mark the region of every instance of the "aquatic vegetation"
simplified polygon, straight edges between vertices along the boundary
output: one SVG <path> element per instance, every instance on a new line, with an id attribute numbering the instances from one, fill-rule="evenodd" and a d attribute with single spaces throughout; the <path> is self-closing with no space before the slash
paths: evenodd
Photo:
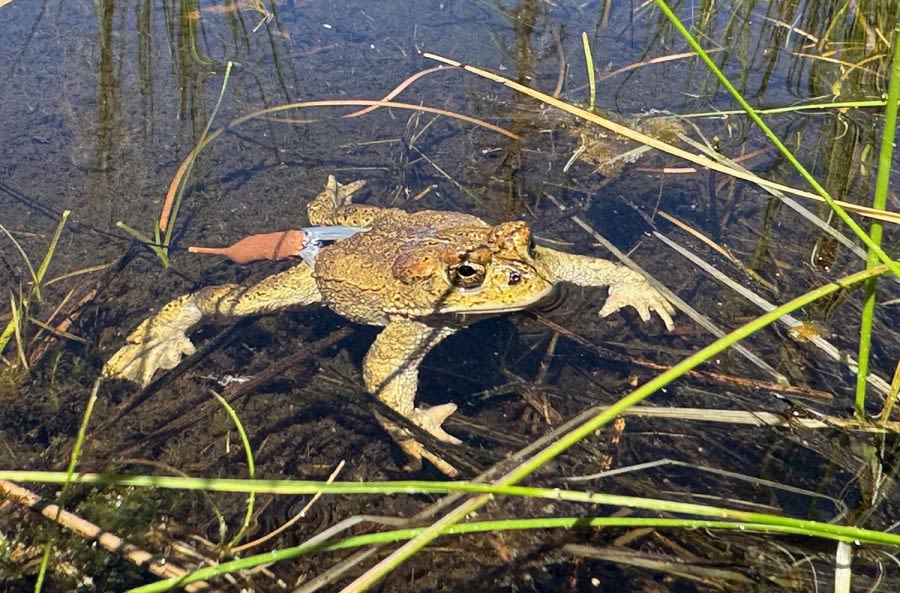
<path id="1" fill-rule="evenodd" d="M 55 512 L 22 520 L 45 530 L 19 540 L 11 530 L 0 548 L 39 563 L 50 541 L 87 559 L 110 558 L 86 545 L 93 531 L 60 537 L 50 520 L 68 529 L 84 517 L 120 540 L 106 550 L 132 549 L 119 563 L 139 563 L 140 553 L 167 560 L 130 572 L 118 566 L 113 590 L 164 591 L 184 585 L 282 590 L 282 583 L 309 591 L 328 586 L 360 591 L 385 578 L 384 588 L 431 590 L 465 587 L 593 590 L 610 574 L 630 588 L 800 590 L 852 582 L 855 588 L 895 590 L 892 498 L 898 424 L 891 408 L 899 390 L 894 313 L 897 213 L 890 208 L 892 110 L 897 106 L 896 3 L 749 2 L 683 3 L 672 8 L 691 24 L 680 28 L 665 4 L 590 6 L 526 1 L 494 5 L 443 4 L 406 31 L 389 30 L 382 3 L 319 10 L 317 3 L 165 3 L 169 52 L 195 69 L 176 85 L 181 100 L 166 112 L 184 120 L 184 146 L 161 148 L 152 187 L 168 187 L 173 212 L 141 238 L 172 267 L 164 272 L 138 246 L 81 331 L 88 339 L 75 363 L 64 350 L 56 377 L 71 373 L 60 390 L 39 376 L 5 413 L 28 426 L 1 434 L 0 449 L 16 454 L 0 475 L 27 484 L 65 484 Z M 528 218 L 543 236 L 648 262 L 683 301 L 675 333 L 650 349 L 635 322 L 595 324 L 572 293 L 527 318 L 448 344 L 423 375 L 423 397 L 468 394 L 460 423 L 451 426 L 474 445 L 448 449 L 467 479 L 448 483 L 406 471 L 373 424 L 356 368 L 365 342 L 324 315 L 266 318 L 212 338 L 202 329 L 203 353 L 143 391 L 106 390 L 73 436 L 86 387 L 126 327 L 154 303 L 200 285 L 244 280 L 257 273 L 186 256 L 180 246 L 226 244 L 243 234 L 298 228 L 301 199 L 325 169 L 386 180 L 371 202 L 410 209 L 474 209 L 479 216 Z M 225 54 L 242 62 L 228 86 L 221 127 L 210 127 L 203 104 L 220 96 Z M 129 223 L 160 211 L 153 189 L 110 212 Z M 498 14 L 503 26 L 480 38 L 462 26 L 447 36 L 435 23 L 444 13 L 473 27 Z M 247 36 L 226 34 L 258 25 L 275 51 L 246 55 Z M 101 179 L 116 167 L 114 134 L 100 139 Z M 47 560 L 47 585 L 66 583 L 68 563 Z M 27 494 L 9 488 L 8 505 L 27 518 Z M 7 337 L 6 359 L 14 363 L 27 330 Z M 446 64 L 408 76 L 428 50 Z M 103 56 L 117 45 L 111 27 L 93 44 Z M 274 71 L 277 84 L 256 95 L 248 89 Z M 98 76 L 102 86 L 129 69 L 119 63 Z M 818 191 L 790 167 L 788 153 L 807 169 Z M 115 93 L 107 92 L 104 124 L 114 125 Z M 466 354 L 485 343 L 490 353 L 469 365 Z M 41 504 L 53 509 L 53 493 L 32 487 Z M 314 71 L 339 63 L 347 68 L 331 78 Z M 351 105 L 369 108 L 343 118 L 330 115 Z M 845 211 L 856 227 L 851 233 L 829 203 Z M 147 52 L 155 31 L 145 26 L 140 37 Z M 132 529 L 130 519 L 148 522 L 148 533 Z M 32 471 L 68 464 L 73 472 Z M 332 50 L 342 61 L 311 58 Z M 314 61 L 301 77 L 290 67 Z M 440 554 L 422 554 L 439 541 Z"/>
<path id="2" fill-rule="evenodd" d="M 27 371 L 33 359 L 26 342 L 26 337 L 29 324 L 29 312 L 33 303 L 42 301 L 41 287 L 56 250 L 60 236 L 70 215 L 70 211 L 64 211 L 39 267 L 35 270 L 28 256 L 10 232 L 0 224 L 0 229 L 17 249 L 29 271 L 31 278 L 30 287 L 17 296 L 10 291 L 8 295 L 10 308 L 10 318 L 0 334 L 0 355 L 6 350 L 10 343 L 14 339 L 14 354 L 10 356 L 0 370 L 0 376 L 8 378 L 13 385 L 16 377 Z"/>

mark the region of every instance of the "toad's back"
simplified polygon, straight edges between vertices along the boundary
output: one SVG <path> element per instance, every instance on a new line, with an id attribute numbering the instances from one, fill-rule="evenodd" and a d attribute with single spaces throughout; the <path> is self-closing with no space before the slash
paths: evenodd
<path id="1" fill-rule="evenodd" d="M 315 275 L 324 303 L 339 313 L 357 322 L 384 326 L 393 317 L 410 317 L 421 318 L 449 313 L 495 312 L 522 309 L 547 293 L 552 287 L 535 272 L 526 255 L 531 232 L 520 222 L 493 227 L 474 216 L 455 212 L 429 211 L 410 213 L 394 209 L 385 209 L 372 223 L 369 231 L 360 233 L 322 249 L 317 257 Z"/>

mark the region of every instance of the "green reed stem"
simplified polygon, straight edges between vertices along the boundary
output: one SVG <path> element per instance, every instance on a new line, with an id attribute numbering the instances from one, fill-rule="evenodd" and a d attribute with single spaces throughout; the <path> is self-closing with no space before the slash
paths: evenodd
<path id="1" fill-rule="evenodd" d="M 156 239 L 151 238 L 145 234 L 121 221 L 116 221 L 116 227 L 122 230 L 146 246 L 150 248 L 161 261 L 164 267 L 168 267 L 170 263 L 167 250 L 160 244 L 159 234 L 157 229 Z"/>
<path id="2" fill-rule="evenodd" d="M 68 486 L 72 483 L 75 472 L 86 438 L 87 429 L 98 397 L 98 392 L 102 379 L 98 378 L 95 382 L 91 392 L 83 414 L 82 420 L 75 440 L 66 471 L 66 480 L 58 500 L 58 504 L 59 510 L 62 510 Z"/>
<path id="3" fill-rule="evenodd" d="M 13 335 L 17 336 L 18 347 L 23 364 L 27 369 L 27 362 L 24 356 L 24 347 L 21 342 L 21 335 L 22 325 L 26 319 L 29 302 L 32 296 L 38 301 L 42 301 L 41 285 L 57 247 L 59 239 L 70 215 L 71 210 L 64 210 L 53 235 L 47 251 L 37 271 L 34 270 L 30 261 L 22 248 L 1 224 L 0 229 L 7 235 L 22 255 L 32 277 L 32 286 L 28 297 L 20 295 L 20 300 L 17 306 L 13 300 L 10 320 L 0 334 L 0 353 L 4 350 L 10 339 Z"/>
<path id="4" fill-rule="evenodd" d="M 50 263 L 54 256 L 60 237 L 68 219 L 71 214 L 71 210 L 64 210 L 52 237 L 46 253 L 37 271 L 34 281 L 33 292 L 38 301 L 41 301 L 40 290 L 40 286 L 44 278 L 49 267 Z"/>
<path id="5" fill-rule="evenodd" d="M 899 396 L 900 398 L 900 360 L 897 361 L 889 391 L 885 399 L 885 403 L 880 416 L 880 422 L 884 425 L 889 421 L 893 407 Z"/>
<path id="6" fill-rule="evenodd" d="M 427 481 L 417 480 L 370 482 L 332 482 L 277 479 L 250 479 L 84 473 L 71 476 L 70 484 L 140 488 L 229 493 L 266 493 L 278 495 L 318 494 L 327 495 L 365 495 L 378 494 L 383 496 L 402 495 L 464 493 L 542 499 L 593 505 L 642 509 L 662 513 L 670 513 L 803 529 L 806 534 L 845 540 L 859 539 L 862 543 L 874 543 L 900 547 L 900 534 L 837 524 L 832 522 L 801 519 L 772 514 L 672 500 L 545 487 L 522 486 L 507 484 L 454 481 Z M 67 479 L 66 472 L 0 470 L 0 479 L 21 483 L 65 484 Z"/>
<path id="7" fill-rule="evenodd" d="M 171 238 L 174 230 L 176 217 L 182 201 L 187 182 L 187 178 L 191 168 L 193 168 L 194 160 L 192 160 L 187 172 L 182 180 L 182 184 L 178 191 L 170 213 L 166 221 L 164 229 L 160 229 L 157 224 L 156 232 L 158 237 L 160 230 L 164 231 L 164 236 L 161 242 L 162 248 L 168 252 L 168 248 L 171 242 Z M 221 106 L 229 80 L 231 71 L 234 63 L 230 59 L 227 63 L 222 83 L 216 103 L 203 131 L 198 142 L 198 146 L 206 146 L 206 140 L 209 135 L 211 127 Z M 198 150 L 194 155 L 195 159 L 199 154 Z"/>
<path id="8" fill-rule="evenodd" d="M 31 291 L 33 295 L 35 288 L 39 285 L 37 278 L 37 274 L 33 267 L 30 259 L 22 246 L 9 231 L 9 230 L 0 223 L 0 232 L 6 235 L 15 248 L 19 253 L 28 270 L 30 278 L 32 279 L 32 287 Z M 40 295 L 38 291 L 38 300 L 40 300 Z"/>
<path id="9" fill-rule="evenodd" d="M 59 516 L 63 509 L 73 478 L 75 471 L 86 437 L 87 429 L 98 395 L 99 386 L 102 381 L 99 377 L 95 382 L 84 411 L 82 419 L 73 447 L 65 474 L 65 480 L 57 500 L 57 510 L 55 518 L 58 522 Z M 55 532 L 45 544 L 44 555 L 41 562 L 34 592 L 38 593 L 41 591 L 46 574 L 49 569 L 50 555 L 56 539 Z"/>
<path id="10" fill-rule="evenodd" d="M 25 303 L 21 300 L 17 303 L 14 295 L 10 291 L 10 319 L 2 335 L 0 335 L 0 353 L 4 350 L 11 336 L 15 336 L 16 354 L 22 369 L 27 369 L 29 368 L 23 334 L 23 328 L 25 317 Z"/>
<path id="11" fill-rule="evenodd" d="M 654 2 L 679 32 L 703 62 L 729 92 L 749 117 L 778 149 L 781 154 L 825 201 L 835 213 L 896 277 L 900 278 L 900 266 L 889 257 L 849 215 L 799 161 L 790 150 L 767 125 L 753 108 L 716 65 L 694 37 L 681 22 L 664 0 L 654 0 Z"/>
<path id="12" fill-rule="evenodd" d="M 900 25 L 894 31 L 894 51 L 887 98 L 873 202 L 873 208 L 885 210 L 889 190 L 897 122 L 898 106 L 900 102 Z M 860 322 L 860 336 L 858 356 L 858 370 L 856 380 L 855 413 L 860 420 L 865 417 L 866 391 L 875 308 L 877 303 L 876 280 L 871 279 L 864 283 L 864 298 Z M 880 221 L 872 220 L 869 237 L 877 247 L 882 244 L 883 225 Z M 876 266 L 878 259 L 877 254 L 871 247 L 867 254 L 867 267 Z"/>
<path id="13" fill-rule="evenodd" d="M 809 532 L 800 525 L 774 525 L 763 523 L 697 519 L 683 519 L 632 517 L 553 517 L 553 518 L 476 521 L 453 526 L 444 535 L 457 535 L 529 530 L 619 528 L 646 528 L 739 530 L 743 532 L 790 534 L 808 536 Z M 375 545 L 383 545 L 411 539 L 423 532 L 425 528 L 407 528 L 353 536 L 338 541 L 313 539 L 300 545 L 246 557 L 200 569 L 182 577 L 171 578 L 132 589 L 126 593 L 159 593 L 202 580 L 208 580 L 231 573 L 250 570 L 266 565 L 295 558 L 308 553 L 351 549 Z M 835 537 L 841 541 L 848 540 Z"/>
<path id="14" fill-rule="evenodd" d="M 255 464 L 253 452 L 248 435 L 238 415 L 232 406 L 218 393 L 212 392 L 214 396 L 223 407 L 231 420 L 234 424 L 244 449 L 250 478 L 255 478 Z M 229 550 L 243 538 L 249 528 L 252 518 L 255 504 L 256 492 L 251 491 L 248 495 L 247 507 L 243 521 L 237 533 L 225 547 L 225 551 Z"/>
<path id="15" fill-rule="evenodd" d="M 35 593 L 41 593 L 49 566 L 53 548 L 53 540 L 45 542 L 44 550 L 39 567 L 39 570 L 36 579 L 34 590 Z"/>
<path id="16" fill-rule="evenodd" d="M 773 323 L 783 315 L 793 312 L 819 299 L 885 273 L 889 269 L 884 264 L 874 268 L 864 270 L 817 288 L 756 318 L 719 339 L 692 355 L 629 394 L 590 420 L 576 428 L 530 458 L 497 482 L 502 485 L 515 484 L 536 471 L 631 407 L 637 404 L 694 368 L 756 332 Z M 342 593 L 358 593 L 369 588 L 450 528 L 480 508 L 490 500 L 490 496 L 482 494 L 467 500 L 425 529 L 422 533 L 399 548 L 345 588 Z"/>

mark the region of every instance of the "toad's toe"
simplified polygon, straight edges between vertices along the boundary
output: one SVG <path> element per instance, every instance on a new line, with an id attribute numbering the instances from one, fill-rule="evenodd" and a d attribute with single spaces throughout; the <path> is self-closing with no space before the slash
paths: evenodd
<path id="1" fill-rule="evenodd" d="M 442 427 L 442 423 L 452 414 L 457 410 L 457 405 L 452 403 L 448 403 L 424 409 L 422 408 L 416 408 L 411 419 L 414 423 L 421 427 L 440 441 L 455 444 L 461 444 L 462 441 L 446 432 Z"/>

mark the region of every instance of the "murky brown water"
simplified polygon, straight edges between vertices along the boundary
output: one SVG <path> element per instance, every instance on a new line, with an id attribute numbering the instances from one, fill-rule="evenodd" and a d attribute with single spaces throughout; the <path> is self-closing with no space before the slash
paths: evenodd
<path id="1" fill-rule="evenodd" d="M 118 220 L 150 236 L 168 187 L 212 115 L 229 59 L 235 63 L 213 129 L 265 108 L 299 101 L 381 98 L 406 78 L 434 65 L 422 51 L 474 64 L 577 103 L 589 98 L 580 35 L 588 33 L 598 74 L 597 105 L 627 118 L 656 111 L 684 114 L 734 108 L 729 97 L 693 57 L 653 62 L 686 51 L 684 43 L 650 6 L 534 2 L 274 2 L 267 23 L 249 2 L 81 2 L 14 0 L 0 8 L 0 222 L 37 268 L 63 210 L 73 211 L 51 264 L 41 303 L 32 298 L 29 316 L 57 327 L 68 314 L 67 337 L 49 340 L 36 322 L 26 324 L 26 373 L 13 340 L 4 352 L 0 405 L 0 469 L 64 468 L 92 383 L 125 334 L 169 298 L 205 285 L 262 278 L 278 265 L 237 266 L 186 252 L 186 246 L 227 244 L 245 235 L 305 225 L 305 206 L 332 173 L 344 181 L 365 177 L 369 204 L 463 210 L 491 220 L 526 219 L 543 239 L 573 251 L 609 256 L 571 217 L 578 215 L 694 307 L 728 330 L 760 312 L 648 234 L 653 228 L 704 256 L 736 281 L 779 303 L 861 267 L 860 259 L 756 188 L 711 172 L 668 171 L 685 163 L 652 153 L 610 178 L 596 173 L 590 159 L 571 158 L 593 135 L 505 88 L 452 68 L 426 75 L 396 99 L 480 117 L 522 135 L 520 141 L 447 117 L 395 108 L 341 119 L 353 107 L 294 110 L 241 123 L 212 142 L 194 166 L 172 236 L 170 268 L 116 226 Z M 294 362 L 251 390 L 228 391 L 253 443 L 259 477 L 325 479 L 340 460 L 348 461 L 339 480 L 441 479 L 432 468 L 407 472 L 401 454 L 373 418 L 357 369 L 377 330 L 351 325 L 327 310 L 317 308 L 247 321 L 215 342 L 218 328 L 203 328 L 194 340 L 211 350 L 197 365 L 144 394 L 126 385 L 103 386 L 81 465 L 85 470 L 244 477 L 248 471 L 230 422 L 209 394 L 210 377 L 264 375 L 285 360 Z M 486 320 L 447 340 L 425 360 L 418 398 L 427 403 L 458 402 L 459 418 L 447 426 L 466 441 L 448 453 L 470 478 L 590 407 L 610 403 L 655 373 L 633 359 L 670 365 L 713 339 L 681 313 L 673 334 L 628 312 L 597 320 L 602 291 L 570 289 L 547 312 Z M 898 511 L 888 480 L 868 510 L 875 469 L 892 476 L 896 451 L 893 440 L 829 430 L 752 428 L 668 419 L 629 418 L 621 434 L 604 434 L 578 447 L 542 474 L 540 484 L 565 485 L 561 478 L 669 458 L 749 476 L 749 480 L 670 465 L 589 483 L 590 489 L 738 506 L 885 529 Z M 382 590 L 573 591 L 810 590 L 830 586 L 829 543 L 814 572 L 806 562 L 822 544 L 760 536 L 673 532 L 578 532 L 463 537 L 419 556 L 388 579 Z M 752 103 L 763 108 L 816 100 L 879 98 L 885 87 L 886 40 L 898 15 L 879 5 L 855 16 L 806 5 L 735 3 L 706 16 L 699 6 L 677 9 L 710 35 L 705 44 Z M 687 379 L 650 399 L 652 405 L 852 416 L 853 378 L 847 369 L 777 328 L 750 338 L 745 345 L 799 388 L 829 392 L 833 402 L 783 396 L 707 376 Z M 216 551 L 194 538 L 221 541 L 215 507 L 233 529 L 243 516 L 244 497 L 84 489 L 73 493 L 66 507 L 180 565 L 196 565 L 171 545 L 186 540 L 212 558 Z M 880 119 L 875 110 L 771 116 L 771 124 L 837 198 L 865 204 L 872 199 Z M 61 555 L 46 590 L 118 591 L 152 580 L 147 573 L 74 537 L 59 535 Z M 683 128 L 764 177 L 801 185 L 774 150 L 741 116 L 693 119 Z M 0 534 L 24 546 L 0 553 L 0 590 L 32 590 L 39 546 L 49 535 L 40 519 L 0 500 Z M 266 546 L 295 545 L 352 514 L 411 516 L 429 504 L 420 497 L 333 497 L 320 500 L 310 517 Z M 855 355 L 860 296 L 852 292 L 805 310 L 841 351 Z M 280 591 L 330 568 L 340 557 L 329 555 L 278 564 L 244 584 L 258 591 Z M 877 313 L 872 372 L 889 379 L 900 353 L 896 305 L 882 305 Z M 29 272 L 12 240 L 0 235 L 0 283 L 4 302 L 28 289 Z M 742 575 L 706 582 L 637 565 L 637 557 L 714 564 Z M 612 510 L 498 500 L 484 513 L 493 517 L 593 514 Z M 300 497 L 262 497 L 254 524 L 254 538 L 276 528 L 306 504 Z M 724 245 L 761 283 L 657 215 L 661 209 Z M 860 591 L 882 566 L 885 592 L 898 582 L 896 566 L 865 549 L 856 563 Z M 773 376 L 731 352 L 705 370 L 763 381 Z M 631 551 L 630 561 L 606 561 L 568 544 Z M 896 258 L 897 231 L 888 226 L 885 244 Z M 897 285 L 884 281 L 882 299 L 897 298 Z M 806 490 L 789 492 L 753 478 Z M 409 200 L 433 185 L 421 202 Z"/>

